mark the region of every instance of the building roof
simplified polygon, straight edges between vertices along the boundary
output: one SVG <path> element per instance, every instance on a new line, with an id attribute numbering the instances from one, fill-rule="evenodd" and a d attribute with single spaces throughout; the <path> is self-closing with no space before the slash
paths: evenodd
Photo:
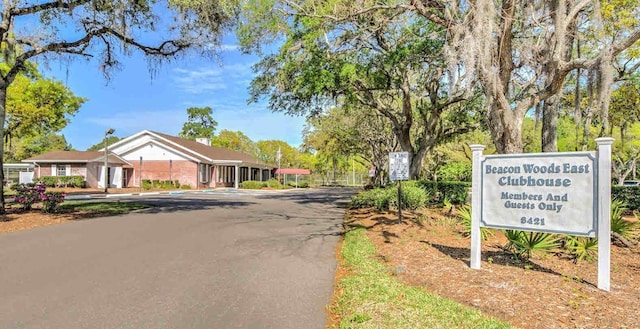
<path id="1" fill-rule="evenodd" d="M 52 151 L 22 160 L 22 162 L 37 163 L 83 163 L 104 161 L 104 152 L 96 151 Z M 110 153 L 108 159 L 109 163 L 114 163 L 126 165 L 127 162 L 116 155 Z"/>
<path id="2" fill-rule="evenodd" d="M 146 133 L 156 137 L 155 142 L 177 150 L 186 155 L 201 162 L 211 162 L 215 163 L 226 162 L 234 162 L 239 163 L 254 164 L 262 166 L 273 167 L 260 160 L 241 152 L 231 150 L 215 146 L 211 146 L 191 140 L 186 139 L 154 131 L 145 130 L 134 135 L 114 143 L 113 148 L 119 144 L 124 143 Z"/>
<path id="3" fill-rule="evenodd" d="M 310 175 L 311 173 L 312 172 L 308 169 L 290 168 L 279 168 L 275 170 L 275 174 L 282 174 L 301 175 Z"/>
<path id="4" fill-rule="evenodd" d="M 213 160 L 234 161 L 234 160 L 259 164 L 264 164 L 263 162 L 255 158 L 244 153 L 223 148 L 214 146 L 210 146 L 194 141 L 153 131 L 150 132 L 168 140 L 185 148 Z"/>

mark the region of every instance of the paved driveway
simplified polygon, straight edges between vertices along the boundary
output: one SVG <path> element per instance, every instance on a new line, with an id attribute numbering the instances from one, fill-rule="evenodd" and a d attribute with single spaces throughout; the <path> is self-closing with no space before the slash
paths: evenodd
<path id="1" fill-rule="evenodd" d="M 157 197 L 147 200 L 162 206 L 134 214 L 89 220 L 0 235 L 0 328 L 316 328 L 324 328 L 326 321 L 324 307 L 328 304 L 332 289 L 335 261 L 334 249 L 339 239 L 344 210 L 335 205 L 347 201 L 351 191 L 344 189 L 320 189 L 316 190 L 260 193 L 220 193 Z"/>

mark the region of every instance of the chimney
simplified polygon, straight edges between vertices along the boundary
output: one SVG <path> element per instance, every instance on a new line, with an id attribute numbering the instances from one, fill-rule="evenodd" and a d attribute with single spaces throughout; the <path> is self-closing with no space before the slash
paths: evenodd
<path id="1" fill-rule="evenodd" d="M 198 137 L 200 138 L 196 138 L 196 142 L 209 146 L 211 146 L 210 139 L 208 138 L 202 137 Z"/>

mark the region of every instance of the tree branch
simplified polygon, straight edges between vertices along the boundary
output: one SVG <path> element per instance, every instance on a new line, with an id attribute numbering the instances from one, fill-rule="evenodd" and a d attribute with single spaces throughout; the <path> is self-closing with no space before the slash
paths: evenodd
<path id="1" fill-rule="evenodd" d="M 626 49 L 632 46 L 634 43 L 640 39 L 640 28 L 634 31 L 630 34 L 628 38 L 627 38 L 621 42 L 616 43 L 613 48 L 613 52 L 612 52 L 614 57 L 616 56 Z"/>
<path id="2" fill-rule="evenodd" d="M 24 39 L 15 40 L 20 44 L 29 46 L 31 49 L 25 51 L 16 57 L 14 66 L 8 72 L 5 76 L 6 81 L 13 81 L 13 79 L 23 68 L 25 62 L 31 58 L 48 52 L 65 53 L 87 56 L 92 57 L 84 52 L 89 46 L 93 38 L 98 37 L 102 37 L 104 43 L 108 45 L 109 41 L 104 37 L 109 35 L 125 43 L 136 47 L 147 55 L 169 57 L 189 47 L 190 43 L 174 40 L 163 41 L 159 46 L 155 47 L 148 46 L 141 43 L 130 37 L 126 36 L 110 27 L 103 26 L 99 28 L 91 30 L 87 30 L 84 36 L 74 41 L 53 42 L 42 46 L 32 41 Z"/>
<path id="3" fill-rule="evenodd" d="M 73 9 L 78 6 L 85 4 L 92 0 L 78 0 L 70 2 L 65 2 L 56 0 L 45 3 L 38 4 L 27 7 L 21 8 L 11 8 L 10 13 L 11 16 L 20 16 L 33 14 L 44 11 L 52 9 Z"/>

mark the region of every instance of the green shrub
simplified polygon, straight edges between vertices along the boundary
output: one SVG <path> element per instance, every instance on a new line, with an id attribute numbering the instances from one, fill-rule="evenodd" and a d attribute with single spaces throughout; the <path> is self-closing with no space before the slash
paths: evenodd
<path id="1" fill-rule="evenodd" d="M 56 176 L 42 176 L 38 179 L 47 187 L 56 187 L 58 181 Z"/>
<path id="2" fill-rule="evenodd" d="M 460 218 L 463 228 L 462 235 L 466 237 L 470 237 L 471 235 L 472 214 L 470 205 L 463 205 L 458 211 L 458 217 Z M 480 227 L 480 235 L 482 240 L 487 240 L 489 237 L 494 235 L 493 230 L 485 227 Z"/>
<path id="3" fill-rule="evenodd" d="M 374 207 L 381 211 L 389 209 L 390 197 L 389 189 L 375 188 L 376 189 L 366 190 L 354 196 L 351 201 L 351 207 L 355 208 Z"/>
<path id="4" fill-rule="evenodd" d="M 42 201 L 41 211 L 44 213 L 56 213 L 59 207 L 64 201 L 66 194 L 62 192 L 46 192 L 41 195 L 41 203 Z"/>
<path id="5" fill-rule="evenodd" d="M 182 189 L 191 189 L 191 186 L 188 184 L 184 184 L 179 187 Z"/>
<path id="6" fill-rule="evenodd" d="M 153 186 L 153 185 L 151 181 L 152 180 L 144 179 L 142 181 L 142 188 L 145 190 L 150 190 Z"/>
<path id="7" fill-rule="evenodd" d="M 435 203 L 441 203 L 447 198 L 452 204 L 463 204 L 467 202 L 468 198 L 468 194 L 472 184 L 468 182 L 456 182 L 440 181 L 438 182 L 422 180 L 416 184 L 426 190 L 427 194 L 430 195 Z"/>
<path id="8" fill-rule="evenodd" d="M 533 253 L 546 253 L 551 251 L 559 246 L 559 241 L 558 237 L 552 234 L 539 232 L 527 232 L 515 230 L 505 230 L 505 236 L 507 237 L 508 241 L 504 248 L 505 250 L 514 254 L 517 258 L 521 258 L 527 260 L 530 258 Z"/>
<path id="9" fill-rule="evenodd" d="M 281 189 L 283 188 L 282 184 L 276 179 L 274 178 L 270 178 L 266 183 L 266 187 L 272 188 Z"/>
<path id="10" fill-rule="evenodd" d="M 174 181 L 170 180 L 165 180 L 167 181 L 161 181 L 159 185 L 160 188 L 165 189 L 172 189 L 178 187 L 179 187 L 179 185 L 177 186 L 174 185 Z"/>
<path id="11" fill-rule="evenodd" d="M 640 210 L 640 186 L 612 186 L 611 195 L 612 199 L 618 200 L 624 203 L 629 210 Z"/>
<path id="12" fill-rule="evenodd" d="M 246 189 L 260 189 L 264 187 L 266 187 L 266 183 L 261 181 L 253 181 L 249 180 L 247 181 L 243 181 L 241 184 L 241 188 Z"/>
<path id="13" fill-rule="evenodd" d="M 597 238 L 581 237 L 569 237 L 569 238 L 566 244 L 566 247 L 574 258 L 574 263 L 583 260 L 591 261 L 595 260 L 597 256 L 598 247 Z"/>
<path id="14" fill-rule="evenodd" d="M 416 210 L 425 207 L 427 204 L 428 199 L 428 195 L 426 191 L 414 183 L 405 184 L 403 183 L 401 188 L 402 192 L 401 196 L 402 208 L 410 210 Z M 397 208 L 398 204 L 398 187 L 388 187 L 389 193 L 389 206 L 392 207 Z"/>
<path id="15" fill-rule="evenodd" d="M 611 203 L 611 211 L 610 215 L 611 225 L 611 232 L 614 232 L 627 239 L 635 238 L 637 234 L 640 230 L 640 222 L 634 222 L 628 221 L 623 218 L 623 214 L 628 210 L 627 205 L 625 202 L 615 199 Z"/>
<path id="16" fill-rule="evenodd" d="M 366 190 L 353 197 L 351 201 L 351 207 L 355 208 L 370 207 L 374 207 L 381 211 L 385 210 L 389 210 L 390 207 L 397 207 L 398 203 L 398 190 L 397 186 L 390 186 L 386 188 L 375 188 L 370 190 Z M 426 205 L 428 198 L 427 192 L 424 189 L 417 187 L 415 182 L 408 181 L 402 185 L 402 208 L 412 210 L 420 209 Z"/>
<path id="17" fill-rule="evenodd" d="M 46 186 L 49 187 L 84 187 L 84 176 L 43 176 L 38 179 Z"/>
<path id="18" fill-rule="evenodd" d="M 452 162 L 454 163 L 449 163 L 442 166 L 437 170 L 438 178 L 444 181 L 454 181 L 471 182 L 472 178 L 472 164 L 469 162 Z"/>

